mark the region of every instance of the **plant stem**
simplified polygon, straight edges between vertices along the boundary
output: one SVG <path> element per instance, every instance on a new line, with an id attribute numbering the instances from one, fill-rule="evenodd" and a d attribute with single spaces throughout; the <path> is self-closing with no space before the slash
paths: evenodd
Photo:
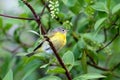
<path id="1" fill-rule="evenodd" d="M 46 34 L 46 30 L 45 32 L 44 26 L 43 28 L 41 23 L 40 18 L 35 11 L 31 5 L 25 0 L 23 0 L 23 3 L 30 9 L 33 14 L 38 25 L 39 26 L 42 33 L 42 34 Z M 44 9 L 44 8 L 43 7 L 43 9 Z"/>
<path id="2" fill-rule="evenodd" d="M 97 50 L 96 52 L 98 52 L 102 50 L 108 46 L 118 37 L 119 33 L 119 29 L 118 27 L 117 32 L 116 34 L 110 42 L 109 42 L 103 47 Z"/>
<path id="3" fill-rule="evenodd" d="M 68 71 L 64 63 L 58 53 L 53 44 L 47 36 L 43 36 L 47 39 L 45 40 L 48 41 L 50 45 L 50 46 L 54 53 L 58 61 L 63 68 L 64 68 L 66 72 L 65 73 L 68 79 L 68 80 L 72 80 L 72 79 L 69 72 Z M 24 0 L 23 1 L 25 5 L 26 3 L 26 6 L 30 9 L 34 16 L 37 23 L 41 30 L 43 35 L 47 33 L 46 32 L 41 23 L 40 18 L 36 13 L 35 11 L 29 3 Z M 43 12 L 44 14 L 45 8 L 46 7 L 48 6 L 46 5 L 44 1 L 44 6 L 45 6 L 41 12 L 40 16 L 42 16 Z"/>
<path id="4" fill-rule="evenodd" d="M 69 72 L 68 71 L 64 63 L 60 57 L 58 53 L 53 44 L 47 36 L 44 36 L 49 43 L 56 57 L 58 61 L 65 70 L 66 72 L 65 73 L 68 79 L 68 80 L 72 80 L 72 79 Z"/>
<path id="5" fill-rule="evenodd" d="M 89 62 L 86 63 L 89 64 L 89 65 L 94 67 L 95 68 L 105 71 L 110 71 L 110 69 L 104 68 L 99 66 L 95 64 L 93 64 Z"/>
<path id="6" fill-rule="evenodd" d="M 0 16 L 6 17 L 9 18 L 17 19 L 26 20 L 36 20 L 33 18 L 24 18 L 11 16 L 6 15 L 2 14 L 0 14 Z"/>

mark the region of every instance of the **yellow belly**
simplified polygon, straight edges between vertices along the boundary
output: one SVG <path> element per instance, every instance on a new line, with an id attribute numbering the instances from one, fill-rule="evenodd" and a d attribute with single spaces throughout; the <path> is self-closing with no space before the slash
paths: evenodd
<path id="1" fill-rule="evenodd" d="M 60 50 L 61 48 L 65 46 L 66 42 L 66 35 L 62 33 L 58 32 L 53 35 L 55 36 L 50 37 L 50 41 L 51 40 L 53 44 L 56 49 L 56 50 Z"/>

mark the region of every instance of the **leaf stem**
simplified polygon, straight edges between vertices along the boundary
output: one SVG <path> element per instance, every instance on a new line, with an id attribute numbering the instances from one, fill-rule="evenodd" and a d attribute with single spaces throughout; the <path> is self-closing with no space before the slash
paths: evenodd
<path id="1" fill-rule="evenodd" d="M 117 32 L 116 34 L 110 42 L 109 42 L 103 47 L 97 50 L 96 52 L 98 52 L 102 50 L 111 44 L 119 35 L 119 29 L 118 27 Z"/>
<path id="2" fill-rule="evenodd" d="M 105 71 L 110 71 L 110 69 L 104 68 L 99 66 L 95 64 L 93 64 L 89 62 L 86 63 L 89 64 L 89 65 L 94 67 L 95 68 Z"/>
<path id="3" fill-rule="evenodd" d="M 60 64 L 65 70 L 66 72 L 65 73 L 68 79 L 68 80 L 72 80 L 72 79 L 69 72 L 68 71 L 64 63 L 60 57 L 58 53 L 53 44 L 47 36 L 43 36 L 47 39 L 45 40 L 48 41 L 50 45 L 50 46 L 54 53 L 57 59 Z M 24 4 L 26 4 L 26 6 L 30 9 L 34 16 L 37 23 L 41 30 L 43 35 L 47 33 L 46 32 L 44 28 L 41 23 L 40 18 L 36 13 L 34 9 L 32 7 L 28 2 L 25 1 L 27 0 L 23 0 Z M 41 17 L 44 12 L 45 10 L 45 7 L 49 8 L 46 3 L 42 0 L 44 3 L 44 7 L 40 15 Z"/>

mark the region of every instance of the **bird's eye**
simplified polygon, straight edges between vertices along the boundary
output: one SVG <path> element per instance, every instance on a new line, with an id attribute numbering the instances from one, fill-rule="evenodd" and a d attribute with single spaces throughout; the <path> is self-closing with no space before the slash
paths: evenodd
<path id="1" fill-rule="evenodd" d="M 64 31 L 64 30 L 65 29 L 61 30 Z"/>

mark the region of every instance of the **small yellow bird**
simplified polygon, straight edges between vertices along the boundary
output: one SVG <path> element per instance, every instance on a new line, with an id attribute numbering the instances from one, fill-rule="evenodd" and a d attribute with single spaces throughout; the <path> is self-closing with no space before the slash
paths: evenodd
<path id="1" fill-rule="evenodd" d="M 50 40 L 53 44 L 56 50 L 58 51 L 65 46 L 66 42 L 66 35 L 68 30 L 65 30 L 65 29 L 61 27 L 58 27 L 56 28 L 51 31 L 46 35 Z M 44 41 L 39 44 L 41 45 L 39 45 L 34 49 L 32 53 L 31 53 L 26 56 L 31 56 L 35 53 L 41 52 L 45 52 L 50 54 L 54 52 L 53 51 L 50 46 L 48 41 Z"/>

